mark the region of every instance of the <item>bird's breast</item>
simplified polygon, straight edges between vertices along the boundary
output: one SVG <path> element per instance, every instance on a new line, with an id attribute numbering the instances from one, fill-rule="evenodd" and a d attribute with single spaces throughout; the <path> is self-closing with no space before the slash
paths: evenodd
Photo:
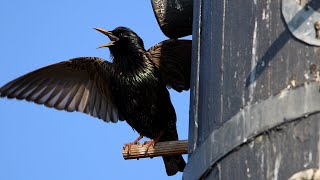
<path id="1" fill-rule="evenodd" d="M 112 87 L 112 93 L 114 97 L 114 101 L 120 113 L 122 114 L 129 124 L 131 126 L 139 132 L 143 132 L 148 129 L 151 130 L 151 127 L 156 120 L 155 117 L 159 115 L 160 106 L 168 106 L 164 102 L 170 103 L 169 95 L 167 94 L 167 90 L 165 84 L 163 84 L 160 78 L 155 71 L 145 69 L 129 76 L 123 72 L 123 75 L 118 74 L 118 76 L 114 81 Z M 152 132 L 145 132 L 146 136 Z"/>
<path id="2" fill-rule="evenodd" d="M 114 79 L 112 83 L 112 94 L 115 95 L 115 100 L 117 105 L 123 107 L 128 107 L 125 109 L 129 109 L 134 106 L 138 106 L 139 103 L 145 103 L 143 104 L 151 103 L 157 93 L 157 89 L 162 86 L 161 81 L 154 70 L 145 68 L 141 70 L 133 72 L 126 72 L 122 71 L 117 74 Z"/>

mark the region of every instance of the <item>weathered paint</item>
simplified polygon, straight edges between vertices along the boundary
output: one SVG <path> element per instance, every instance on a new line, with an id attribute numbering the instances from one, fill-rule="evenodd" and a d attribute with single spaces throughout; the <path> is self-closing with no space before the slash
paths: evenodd
<path id="1" fill-rule="evenodd" d="M 319 124 L 318 120 L 320 107 L 314 105 L 319 101 L 317 83 L 319 83 L 320 51 L 318 47 L 308 45 L 294 37 L 287 28 L 281 13 L 281 0 L 253 1 L 243 1 L 221 0 L 194 0 L 193 38 L 193 54 L 191 98 L 190 113 L 189 148 L 189 161 L 184 175 L 185 179 L 199 178 L 210 179 L 287 179 L 296 172 L 307 168 L 320 166 L 319 154 L 320 144 Z M 298 88 L 306 88 L 300 84 L 313 80 L 314 88 L 312 92 L 307 88 L 304 94 L 298 94 Z M 278 107 L 276 102 L 284 102 L 289 101 Z M 236 122 L 235 118 L 243 119 L 237 124 L 230 121 Z M 275 124 L 276 119 L 287 123 Z M 311 72 L 312 66 L 316 66 L 316 72 Z M 265 123 L 274 125 L 270 126 L 259 126 Z M 286 116 L 283 112 L 289 112 L 290 116 Z M 291 97 L 290 92 L 297 93 Z M 307 99 L 311 104 L 305 105 Z M 274 98 L 274 102 L 270 103 L 270 99 Z M 310 108 L 316 110 L 311 113 Z M 309 111 L 304 115 L 302 111 Z M 260 131 L 266 131 L 262 135 Z M 260 106 L 260 110 L 255 108 Z M 196 174 L 200 176 L 192 176 Z"/>
<path id="2" fill-rule="evenodd" d="M 268 133 L 274 129 L 278 132 L 285 124 L 289 124 L 296 121 L 298 119 L 306 121 L 312 116 L 320 112 L 320 105 L 319 82 L 313 81 L 294 88 L 284 89 L 283 92 L 271 97 L 268 99 L 259 103 L 256 103 L 246 107 L 219 128 L 214 130 L 202 144 L 196 148 L 189 158 L 187 166 L 184 173 L 186 179 L 195 179 L 199 178 L 210 171 L 210 167 L 214 167 L 218 162 L 223 161 L 226 156 L 233 156 L 233 152 L 237 151 L 240 148 L 247 146 L 253 151 L 257 150 L 257 144 L 262 144 L 265 142 L 260 137 L 261 134 Z M 308 166 L 314 163 L 314 155 L 312 155 L 312 148 L 308 151 L 299 151 L 299 149 L 295 149 L 294 153 L 303 154 L 299 156 L 304 157 L 305 163 L 302 163 L 301 166 Z M 265 172 L 273 174 L 279 172 L 279 165 L 281 158 L 273 159 L 273 162 L 277 162 L 270 171 L 271 164 L 267 164 L 267 169 Z M 301 135 L 302 132 L 297 131 L 293 134 L 299 141 L 303 142 L 310 137 Z M 274 144 L 272 144 L 272 151 L 277 152 L 279 148 Z M 278 156 L 283 157 L 283 154 L 280 150 Z M 317 143 L 313 143 L 316 150 L 317 150 Z M 259 149 L 256 153 L 264 152 Z M 256 159 L 261 159 L 258 155 Z M 287 167 L 285 172 L 289 172 Z M 252 140 L 256 138 L 256 142 Z M 290 146 L 286 146 L 283 148 L 287 148 Z"/>

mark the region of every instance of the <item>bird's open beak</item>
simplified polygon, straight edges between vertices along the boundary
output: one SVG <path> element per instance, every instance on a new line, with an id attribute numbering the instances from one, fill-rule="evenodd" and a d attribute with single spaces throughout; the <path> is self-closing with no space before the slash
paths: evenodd
<path id="1" fill-rule="evenodd" d="M 104 30 L 105 29 L 97 28 L 93 28 L 96 30 L 102 33 L 107 36 L 108 36 L 111 41 L 108 43 L 102 45 L 97 48 L 100 48 L 109 47 L 115 44 L 115 42 L 119 40 L 119 38 L 112 34 L 112 32 Z"/>

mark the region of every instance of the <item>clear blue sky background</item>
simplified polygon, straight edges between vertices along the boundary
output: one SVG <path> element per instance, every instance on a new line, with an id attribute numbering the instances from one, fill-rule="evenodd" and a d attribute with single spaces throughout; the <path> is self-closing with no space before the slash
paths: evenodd
<path id="1" fill-rule="evenodd" d="M 108 124 L 102 121 L 81 113 L 69 113 L 48 108 L 24 101 L 2 99 L 0 101 L 0 180 L 80 180 L 135 179 L 181 179 L 182 172 L 170 178 L 166 175 L 163 163 L 161 158 L 133 160 L 124 161 L 121 152 L 123 144 L 134 140 L 138 135 L 126 123 Z M 96 56 L 109 59 L 109 51 L 105 49 L 96 49 L 96 47 L 108 41 L 106 37 L 91 28 L 99 27 L 111 30 L 120 25 L 130 27 L 140 35 L 144 41 L 147 48 L 163 40 L 167 39 L 160 30 L 153 13 L 150 1 L 146 0 L 131 1 L 101 0 L 82 1 L 70 0 L 61 1 L 21 0 L 1 1 L 0 12 L 0 50 L 1 54 L 0 77 L 0 86 L 24 74 L 43 66 L 76 57 L 85 56 Z M 177 125 L 180 139 L 187 139 L 189 112 L 189 92 L 179 93 L 170 90 L 172 101 L 175 107 L 178 119 Z"/>

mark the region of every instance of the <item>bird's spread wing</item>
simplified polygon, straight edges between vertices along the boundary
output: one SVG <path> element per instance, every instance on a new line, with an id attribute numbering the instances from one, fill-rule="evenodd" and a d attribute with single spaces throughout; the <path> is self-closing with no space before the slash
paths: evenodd
<path id="1" fill-rule="evenodd" d="M 53 107 L 59 110 L 65 110 L 70 112 L 77 111 L 85 113 L 103 120 L 107 122 L 116 122 L 121 119 L 117 108 L 112 103 L 110 85 L 109 80 L 112 75 L 112 64 L 99 58 L 89 57 L 82 57 L 69 60 L 47 66 L 34 71 L 12 81 L 0 88 L 0 96 L 4 97 L 20 99 L 25 99 L 39 104 L 43 104 L 49 107 Z"/>
<path id="2" fill-rule="evenodd" d="M 188 90 L 190 87 L 190 82 L 191 62 L 192 40 L 167 40 L 159 43 L 149 49 L 148 51 L 152 57 L 153 62 L 156 64 L 160 71 L 162 79 L 164 80 L 166 84 L 174 89 L 179 92 L 183 90 Z"/>

